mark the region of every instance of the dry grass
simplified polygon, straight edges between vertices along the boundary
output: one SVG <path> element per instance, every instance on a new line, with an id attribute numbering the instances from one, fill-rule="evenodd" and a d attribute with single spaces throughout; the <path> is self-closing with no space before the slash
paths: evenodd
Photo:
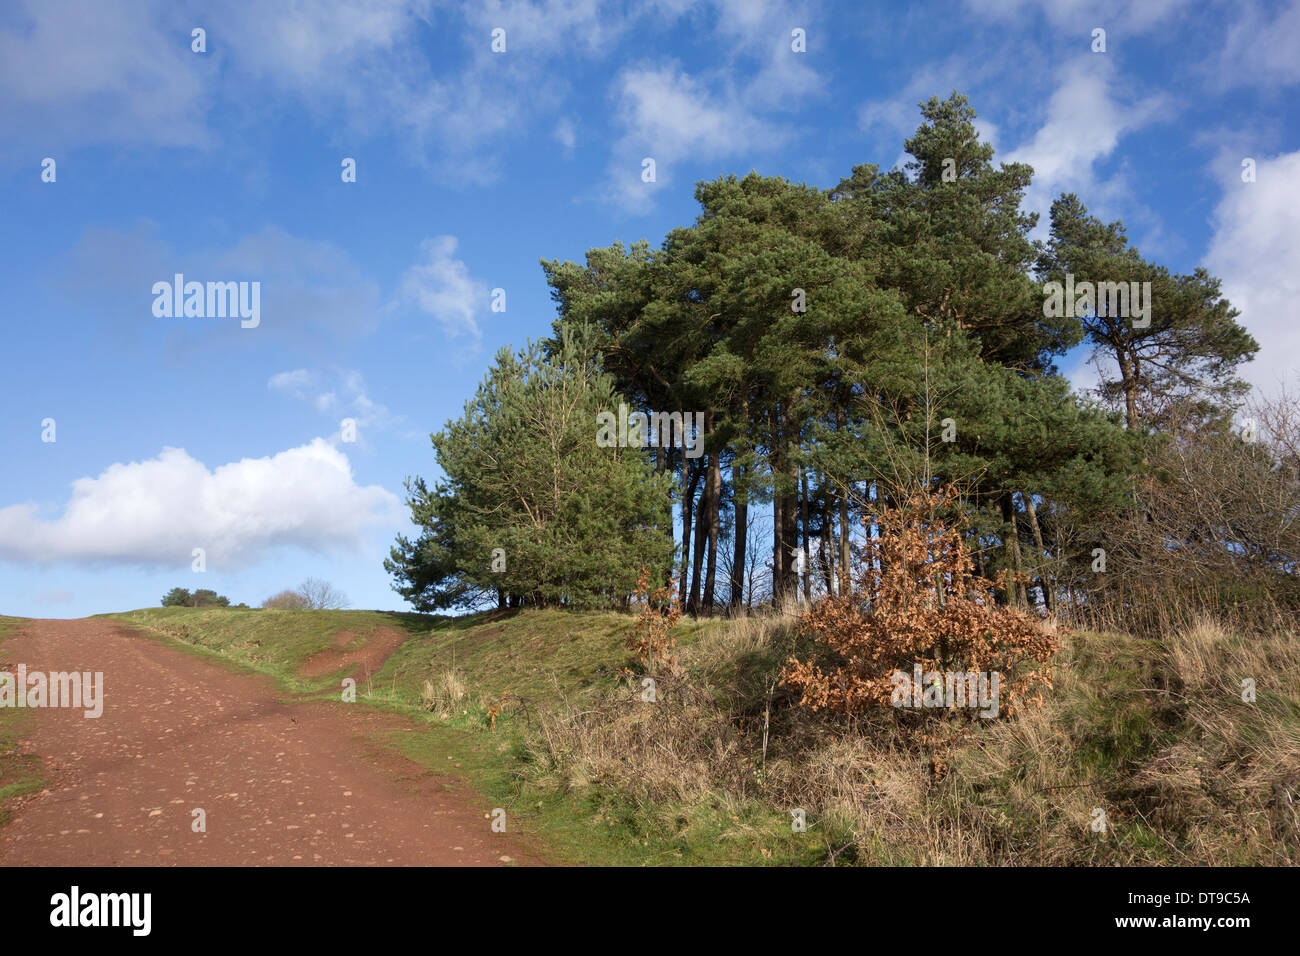
<path id="1" fill-rule="evenodd" d="M 434 678 L 425 680 L 421 692 L 421 702 L 423 709 L 445 719 L 464 713 L 470 702 L 469 690 L 462 674 L 454 668 L 447 668 L 437 673 Z"/>
<path id="2" fill-rule="evenodd" d="M 1291 631 L 1245 637 L 1208 619 L 1170 633 L 1161 641 L 1092 633 L 1066 636 L 1057 659 L 1057 681 L 1041 708 L 996 721 L 933 720 L 919 732 L 890 708 L 851 721 L 807 716 L 774 683 L 782 660 L 797 639 L 794 614 L 738 619 L 703 635 L 683 652 L 684 679 L 660 683 L 657 704 L 644 702 L 634 681 L 574 707 L 544 715 L 529 742 L 533 776 L 565 789 L 612 788 L 681 832 L 709 813 L 739 821 L 745 813 L 784 822 L 791 809 L 803 808 L 836 862 L 945 865 L 1296 864 L 1300 858 L 1295 800 L 1300 789 L 1300 639 Z M 1257 701 L 1242 701 L 1242 678 L 1256 681 Z M 1098 810 L 1105 812 L 1106 832 L 1092 829 Z"/>
<path id="3" fill-rule="evenodd" d="M 741 661 L 751 657 L 766 654 L 775 648 L 788 647 L 799 622 L 802 608 L 790 601 L 784 610 L 729 619 L 726 623 L 701 634 L 699 638 L 682 652 L 683 662 L 700 674 L 716 677 L 734 672 Z"/>

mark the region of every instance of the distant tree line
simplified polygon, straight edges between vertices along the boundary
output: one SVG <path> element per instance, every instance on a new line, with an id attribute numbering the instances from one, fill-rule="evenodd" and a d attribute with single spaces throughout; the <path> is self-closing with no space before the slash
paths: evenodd
<path id="1" fill-rule="evenodd" d="M 218 595 L 215 591 L 208 589 L 198 589 L 192 592 L 186 588 L 174 587 L 162 598 L 161 607 L 231 607 L 228 597 Z M 248 607 L 241 604 L 240 607 Z"/>
<path id="2" fill-rule="evenodd" d="M 310 610 L 346 608 L 349 603 L 345 595 L 329 582 L 315 578 L 307 578 L 296 589 L 286 589 L 262 601 L 262 608 Z M 231 607 L 229 599 L 209 589 L 199 589 L 192 592 L 186 589 L 177 587 L 170 590 L 163 598 L 161 603 L 163 607 Z M 247 604 L 242 603 L 234 606 L 240 608 L 249 608 Z"/>

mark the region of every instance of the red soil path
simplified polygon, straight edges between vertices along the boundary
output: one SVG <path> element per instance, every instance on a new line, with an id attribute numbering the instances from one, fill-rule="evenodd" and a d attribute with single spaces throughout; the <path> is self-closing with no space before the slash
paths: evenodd
<path id="1" fill-rule="evenodd" d="M 238 673 L 163 645 L 110 622 L 86 619 L 32 621 L 0 647 L 0 670 L 63 671 L 103 672 L 104 711 L 100 718 L 85 718 L 81 709 L 35 709 L 20 749 L 43 757 L 46 789 L 18 800 L 11 822 L 0 830 L 0 865 L 499 865 L 542 861 L 517 835 L 492 833 L 487 815 L 493 807 L 460 780 L 430 773 L 381 743 L 384 732 L 410 728 L 402 719 L 341 702 L 283 703 L 269 679 Z M 206 833 L 192 832 L 194 808 L 206 811 Z"/>
<path id="2" fill-rule="evenodd" d="M 333 647 L 314 654 L 303 663 L 301 673 L 307 677 L 318 677 L 348 667 L 347 672 L 342 676 L 351 676 L 357 679 L 359 685 L 379 670 L 390 655 L 402 646 L 408 635 L 395 628 L 379 626 L 360 640 L 352 630 L 342 630 L 335 635 Z"/>

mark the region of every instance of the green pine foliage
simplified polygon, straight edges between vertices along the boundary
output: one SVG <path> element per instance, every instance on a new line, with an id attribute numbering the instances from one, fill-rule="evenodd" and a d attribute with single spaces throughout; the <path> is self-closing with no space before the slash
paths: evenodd
<path id="1" fill-rule="evenodd" d="M 210 589 L 197 589 L 191 593 L 188 589 L 177 587 L 172 589 L 161 599 L 161 607 L 209 607 L 213 606 L 226 607 L 230 606 L 229 598 L 222 596 Z"/>
<path id="2" fill-rule="evenodd" d="M 667 493 L 666 478 L 653 474 L 640 447 L 598 447 L 597 415 L 616 410 L 620 401 L 609 375 L 595 368 L 589 335 L 572 329 L 550 357 L 535 342 L 516 353 L 504 348 L 462 415 L 431 438 L 442 477 L 431 487 L 421 478 L 407 480 L 408 500 L 414 523 L 423 530 L 415 539 L 400 537 L 386 563 L 400 593 L 420 611 L 494 603 L 501 606 L 625 607 L 642 567 L 661 578 L 667 575 L 672 541 L 660 526 Z"/>

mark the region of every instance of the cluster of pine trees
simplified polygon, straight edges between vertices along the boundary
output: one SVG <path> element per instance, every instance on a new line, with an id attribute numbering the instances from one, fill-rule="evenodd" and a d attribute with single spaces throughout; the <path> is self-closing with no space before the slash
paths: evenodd
<path id="1" fill-rule="evenodd" d="M 1246 389 L 1236 371 L 1258 348 L 1204 270 L 1181 276 L 1147 260 L 1129 245 L 1122 224 L 1097 221 L 1074 194 L 1052 204 L 1049 242 L 1030 240 L 1038 218 L 1021 210 L 1033 171 L 1026 164 L 993 164 L 993 148 L 980 140 L 965 96 L 924 103 L 921 126 L 904 146 L 912 158 L 901 170 L 862 165 L 828 191 L 753 173 L 698 184 L 699 217 L 652 248 L 648 242 L 589 249 L 584 263 L 542 261 L 558 312 L 551 337 L 516 354 L 504 350 L 462 417 L 432 439 L 444 478 L 431 488 L 420 478 L 407 484 L 418 538 L 400 538 L 387 563 L 397 590 L 420 609 L 495 603 L 617 606 L 626 602 L 642 566 L 675 585 L 686 611 L 707 614 L 798 594 L 806 599 L 845 588 L 854 548 L 875 509 L 923 488 L 959 487 L 963 524 L 980 576 L 1006 583 L 997 593 L 1006 604 L 1052 606 L 1091 565 L 1114 516 L 1139 507 L 1133 489 L 1170 420 L 1223 430 Z M 704 455 L 687 455 L 682 447 L 597 448 L 595 421 L 620 403 L 648 411 L 704 412 Z M 1075 283 L 1151 283 L 1150 316 L 1140 323 L 1102 307 L 1045 308 L 1044 284 L 1068 277 Z M 1091 346 L 1104 376 L 1099 401 L 1073 395 L 1055 362 L 1081 343 Z"/>
<path id="2" fill-rule="evenodd" d="M 161 607 L 209 607 L 214 606 L 227 607 L 231 606 L 229 599 L 225 596 L 219 595 L 211 589 L 197 589 L 191 593 L 187 588 L 174 587 L 161 599 Z M 238 607 L 248 607 L 244 603 Z"/>

